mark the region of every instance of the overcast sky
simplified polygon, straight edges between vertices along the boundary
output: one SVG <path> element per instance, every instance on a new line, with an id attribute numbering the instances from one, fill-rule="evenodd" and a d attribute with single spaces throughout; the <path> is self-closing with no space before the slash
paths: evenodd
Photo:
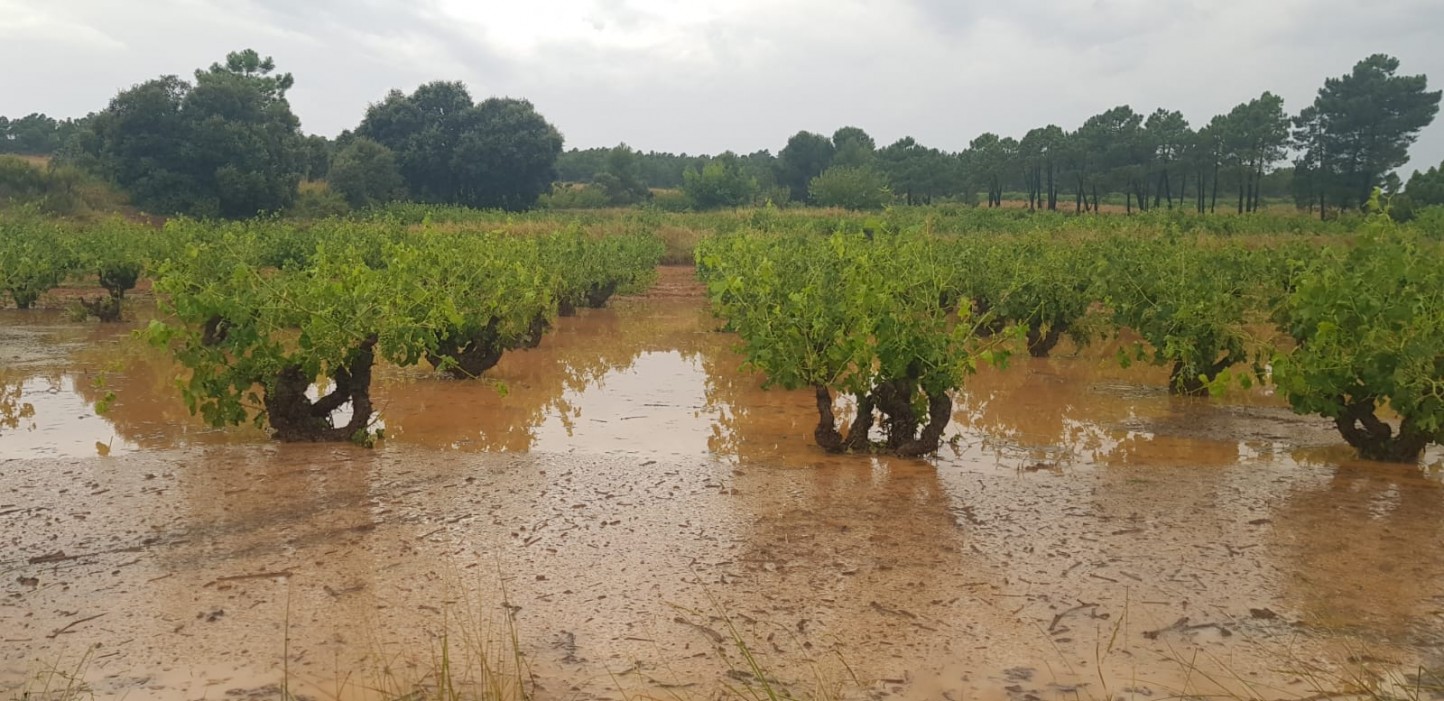
<path id="1" fill-rule="evenodd" d="M 644 150 L 699 152 L 777 150 L 800 128 L 829 134 L 840 125 L 860 125 L 883 145 L 908 134 L 931 146 L 957 151 L 983 130 L 1015 136 L 1050 122 L 1071 130 L 1089 116 L 1121 103 L 1145 113 L 1159 106 L 1182 110 L 1194 127 L 1267 89 L 1283 96 L 1290 114 L 1309 103 L 1325 77 L 1343 74 L 1368 53 L 1385 52 L 1402 59 L 1402 73 L 1431 75 L 1431 89 L 1444 85 L 1444 0 L 508 0 L 0 0 L 0 114 L 14 117 L 37 111 L 73 117 L 102 108 L 118 90 L 162 74 L 189 75 L 234 49 L 253 47 L 297 78 L 289 98 L 306 132 L 333 135 L 358 123 L 367 104 L 434 79 L 463 80 L 477 99 L 492 95 L 528 98 L 565 135 L 568 148 L 628 144 Z M 1444 161 L 1444 126 L 1437 122 L 1421 134 L 1410 169 Z"/>

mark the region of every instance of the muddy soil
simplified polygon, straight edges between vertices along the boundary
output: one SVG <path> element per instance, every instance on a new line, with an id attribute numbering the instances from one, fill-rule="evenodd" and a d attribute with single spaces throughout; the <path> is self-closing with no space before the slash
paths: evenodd
<path id="1" fill-rule="evenodd" d="M 1444 493 L 1436 471 L 1354 462 L 1324 422 L 1296 417 L 1262 391 L 1212 401 L 1169 396 L 1165 368 L 1116 368 L 1110 348 L 1071 350 L 978 375 L 960 395 L 944 453 L 926 462 L 825 455 L 810 442 L 815 415 L 810 394 L 760 390 L 760 378 L 739 372 L 734 337 L 718 332 L 688 274 L 664 271 L 663 292 L 563 319 L 536 350 L 508 353 L 487 376 L 505 385 L 450 380 L 419 369 L 380 368 L 375 396 L 387 437 L 377 448 L 272 444 L 256 429 L 211 430 L 185 412 L 167 358 L 127 337 L 127 326 L 65 323 L 57 313 L 0 311 L 0 697 L 7 698 L 46 668 L 79 669 L 100 698 L 274 698 L 283 678 L 313 698 L 368 698 L 367 687 L 432 668 L 439 646 L 496 639 L 510 613 L 541 699 L 619 698 L 626 693 L 711 699 L 724 686 L 758 683 L 735 646 L 743 640 L 775 682 L 807 695 L 837 684 L 843 698 L 1157 698 L 1187 693 L 1294 699 L 1334 691 L 1359 663 L 1444 666 Z M 115 406 L 98 416 L 93 404 L 111 391 Z"/>

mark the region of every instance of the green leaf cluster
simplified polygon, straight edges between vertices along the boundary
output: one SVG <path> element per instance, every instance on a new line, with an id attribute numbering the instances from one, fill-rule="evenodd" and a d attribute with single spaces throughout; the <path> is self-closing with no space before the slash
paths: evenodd
<path id="1" fill-rule="evenodd" d="M 968 321 L 945 309 L 940 300 L 949 289 L 952 273 L 932 237 L 883 231 L 871 237 L 849 233 L 815 236 L 807 234 L 742 231 L 705 240 L 697 252 L 715 312 L 743 339 L 747 364 L 766 374 L 767 384 L 792 389 L 812 387 L 818 393 L 819 413 L 818 443 L 831 451 L 880 447 L 903 455 L 934 452 L 952 404 L 946 396 L 989 355 Z M 831 409 L 832 392 L 854 396 L 860 418 L 844 444 L 835 429 Z M 874 446 L 869 438 L 874 405 L 882 411 L 888 443 Z"/>
<path id="2" fill-rule="evenodd" d="M 1422 241 L 1417 231 L 1397 226 L 1380 213 L 1352 247 L 1324 248 L 1298 275 L 1292 291 L 1278 315 L 1280 325 L 1298 344 L 1291 352 L 1279 352 L 1273 362 L 1273 380 L 1297 412 L 1333 418 L 1344 438 L 1366 458 L 1402 461 L 1414 461 L 1427 443 L 1444 441 L 1444 272 L 1438 264 L 1437 249 Z M 1384 420 L 1388 411 L 1399 418 L 1397 428 Z"/>
<path id="3" fill-rule="evenodd" d="M 616 289 L 644 284 L 660 253 L 660 243 L 641 235 L 594 239 L 570 231 L 525 235 L 434 227 L 408 228 L 380 219 L 369 222 L 327 220 L 299 229 L 286 222 L 219 224 L 177 221 L 164 232 L 180 249 L 157 267 L 157 289 L 166 321 L 153 321 L 145 332 L 153 343 L 171 348 L 188 373 L 179 382 L 188 407 L 214 425 L 269 424 L 281 439 L 332 440 L 369 436 L 369 378 L 375 361 L 408 367 L 424 360 L 460 376 L 476 376 L 505 351 L 537 344 L 543 329 L 557 315 L 560 298 L 574 288 L 570 275 L 585 274 L 588 281 L 611 280 Z M 354 408 L 350 423 L 333 426 L 331 414 L 348 403 Z M 479 357 L 490 357 L 481 367 L 472 363 Z"/>

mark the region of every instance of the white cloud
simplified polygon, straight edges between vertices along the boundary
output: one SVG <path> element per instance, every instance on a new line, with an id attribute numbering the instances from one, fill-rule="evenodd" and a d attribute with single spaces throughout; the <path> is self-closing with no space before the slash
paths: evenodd
<path id="1" fill-rule="evenodd" d="M 123 43 L 91 25 L 75 20 L 55 11 L 52 7 L 11 0 L 0 0 L 0 40 L 15 41 L 22 39 L 38 39 L 63 45 L 118 50 L 126 48 Z"/>

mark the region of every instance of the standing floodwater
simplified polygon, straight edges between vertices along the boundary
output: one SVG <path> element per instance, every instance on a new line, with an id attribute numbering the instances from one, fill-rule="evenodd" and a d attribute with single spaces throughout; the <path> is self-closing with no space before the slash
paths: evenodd
<path id="1" fill-rule="evenodd" d="M 908 698 L 1159 698 L 1188 693 L 1283 699 L 1337 691 L 1359 660 L 1411 670 L 1444 666 L 1444 488 L 1425 471 L 1349 461 L 1326 424 L 1299 418 L 1258 393 L 1215 401 L 1173 398 L 1162 390 L 1167 370 L 1118 369 L 1104 350 L 1015 363 L 970 379 L 941 455 L 929 462 L 826 456 L 811 443 L 815 414 L 810 393 L 762 392 L 696 295 L 631 298 L 563 320 L 536 350 L 507 353 L 484 382 L 459 382 L 413 370 L 382 370 L 374 398 L 387 438 L 376 448 L 271 444 L 259 430 L 212 431 L 184 411 L 167 358 L 112 329 L 70 324 L 41 313 L 0 315 L 0 690 L 21 687 L 37 670 L 86 658 L 84 673 L 99 696 L 189 699 L 263 690 L 287 670 L 295 687 L 362 694 L 356 676 L 383 660 L 401 670 L 426 667 L 444 624 L 493 620 L 509 605 L 541 698 L 615 697 L 615 688 L 706 699 L 723 684 L 748 683 L 750 672 L 727 668 L 742 638 L 776 681 L 806 693 L 824 679 Z M 110 391 L 116 402 L 104 416 L 93 408 Z"/>

